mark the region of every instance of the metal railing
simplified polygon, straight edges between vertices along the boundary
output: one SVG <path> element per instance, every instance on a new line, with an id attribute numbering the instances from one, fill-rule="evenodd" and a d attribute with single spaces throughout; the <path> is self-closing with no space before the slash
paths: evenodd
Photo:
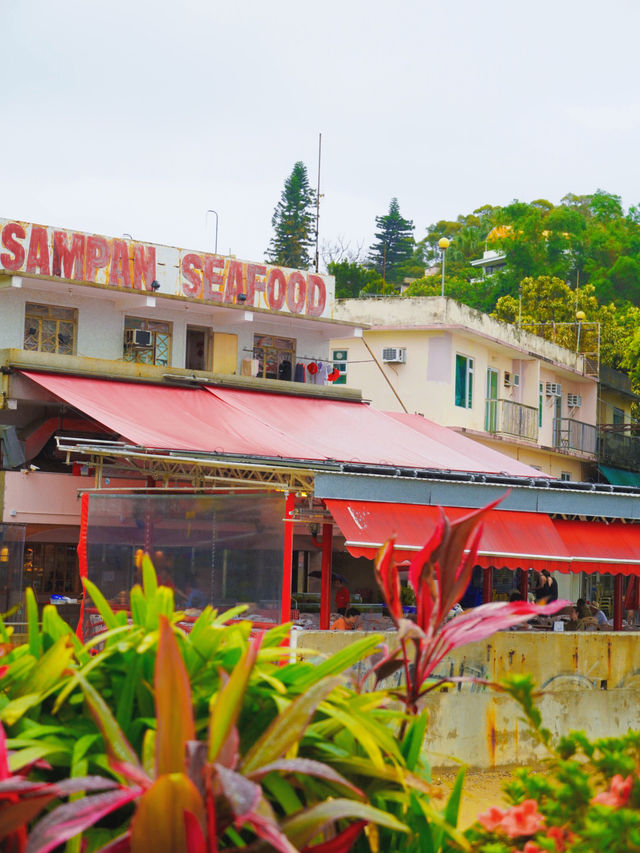
<path id="1" fill-rule="evenodd" d="M 570 451 L 578 451 L 595 455 L 597 448 L 597 429 L 594 425 L 567 418 L 555 418 L 553 424 L 553 443 L 555 448 Z"/>
<path id="2" fill-rule="evenodd" d="M 485 431 L 493 433 L 504 434 L 536 441 L 538 437 L 538 409 L 533 407 L 505 399 L 487 399 L 485 410 Z"/>
<path id="3" fill-rule="evenodd" d="M 640 436 L 627 434 L 621 431 L 613 431 L 605 429 L 600 429 L 598 435 L 598 460 L 603 464 L 636 472 L 640 471 Z"/>

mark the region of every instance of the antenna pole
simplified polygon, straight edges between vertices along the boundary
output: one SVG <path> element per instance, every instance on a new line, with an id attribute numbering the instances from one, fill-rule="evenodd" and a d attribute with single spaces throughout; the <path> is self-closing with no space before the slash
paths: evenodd
<path id="1" fill-rule="evenodd" d="M 318 166 L 317 185 L 316 208 L 315 248 L 315 272 L 319 272 L 319 221 L 320 197 L 320 184 L 321 162 L 321 133 L 319 133 L 318 148 Z"/>

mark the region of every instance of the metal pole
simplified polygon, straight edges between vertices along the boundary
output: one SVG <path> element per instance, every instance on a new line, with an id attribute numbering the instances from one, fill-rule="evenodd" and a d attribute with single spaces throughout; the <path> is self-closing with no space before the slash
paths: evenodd
<path id="1" fill-rule="evenodd" d="M 321 155 L 321 133 L 319 133 L 318 152 L 318 171 L 317 186 L 316 209 L 315 249 L 315 272 L 319 272 L 319 217 L 320 197 L 321 199 L 320 190 Z"/>
<path id="2" fill-rule="evenodd" d="M 441 292 L 441 296 L 444 297 L 445 291 L 445 265 L 446 249 L 442 248 L 442 273 Z"/>
<path id="3" fill-rule="evenodd" d="M 217 254 L 218 240 L 218 218 L 219 220 L 218 214 L 214 209 L 210 209 L 206 211 L 205 218 L 205 228 L 206 226 L 207 217 L 209 213 L 213 213 L 216 217 L 215 230 L 215 236 L 214 253 Z"/>

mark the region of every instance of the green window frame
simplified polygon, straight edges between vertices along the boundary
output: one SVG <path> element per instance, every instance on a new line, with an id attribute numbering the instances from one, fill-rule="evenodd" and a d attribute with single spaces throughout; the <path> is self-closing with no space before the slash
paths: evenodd
<path id="1" fill-rule="evenodd" d="M 473 359 L 456 353 L 455 378 L 455 405 L 464 408 L 472 408 L 473 394 Z"/>
<path id="2" fill-rule="evenodd" d="M 333 368 L 338 370 L 340 375 L 334 382 L 333 384 L 339 385 L 343 385 L 347 383 L 347 362 L 348 350 L 335 350 L 332 352 Z"/>
<path id="3" fill-rule="evenodd" d="M 539 390 L 538 413 L 538 427 L 540 428 L 542 427 L 543 415 L 544 391 L 544 385 L 540 381 L 539 386 Z"/>

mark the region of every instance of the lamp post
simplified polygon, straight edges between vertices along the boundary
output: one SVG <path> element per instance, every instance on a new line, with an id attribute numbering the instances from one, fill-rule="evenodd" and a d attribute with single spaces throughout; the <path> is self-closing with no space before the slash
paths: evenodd
<path id="1" fill-rule="evenodd" d="M 206 211 L 205 218 L 205 226 L 206 228 L 207 217 L 209 213 L 213 213 L 216 217 L 215 230 L 215 236 L 214 253 L 217 254 L 218 236 L 218 213 L 214 210 L 210 209 Z"/>
<path id="2" fill-rule="evenodd" d="M 442 256 L 442 273 L 441 292 L 441 296 L 444 297 L 445 273 L 445 257 L 447 248 L 450 246 L 450 241 L 445 237 L 443 237 L 438 241 L 438 245 L 441 250 Z"/>

